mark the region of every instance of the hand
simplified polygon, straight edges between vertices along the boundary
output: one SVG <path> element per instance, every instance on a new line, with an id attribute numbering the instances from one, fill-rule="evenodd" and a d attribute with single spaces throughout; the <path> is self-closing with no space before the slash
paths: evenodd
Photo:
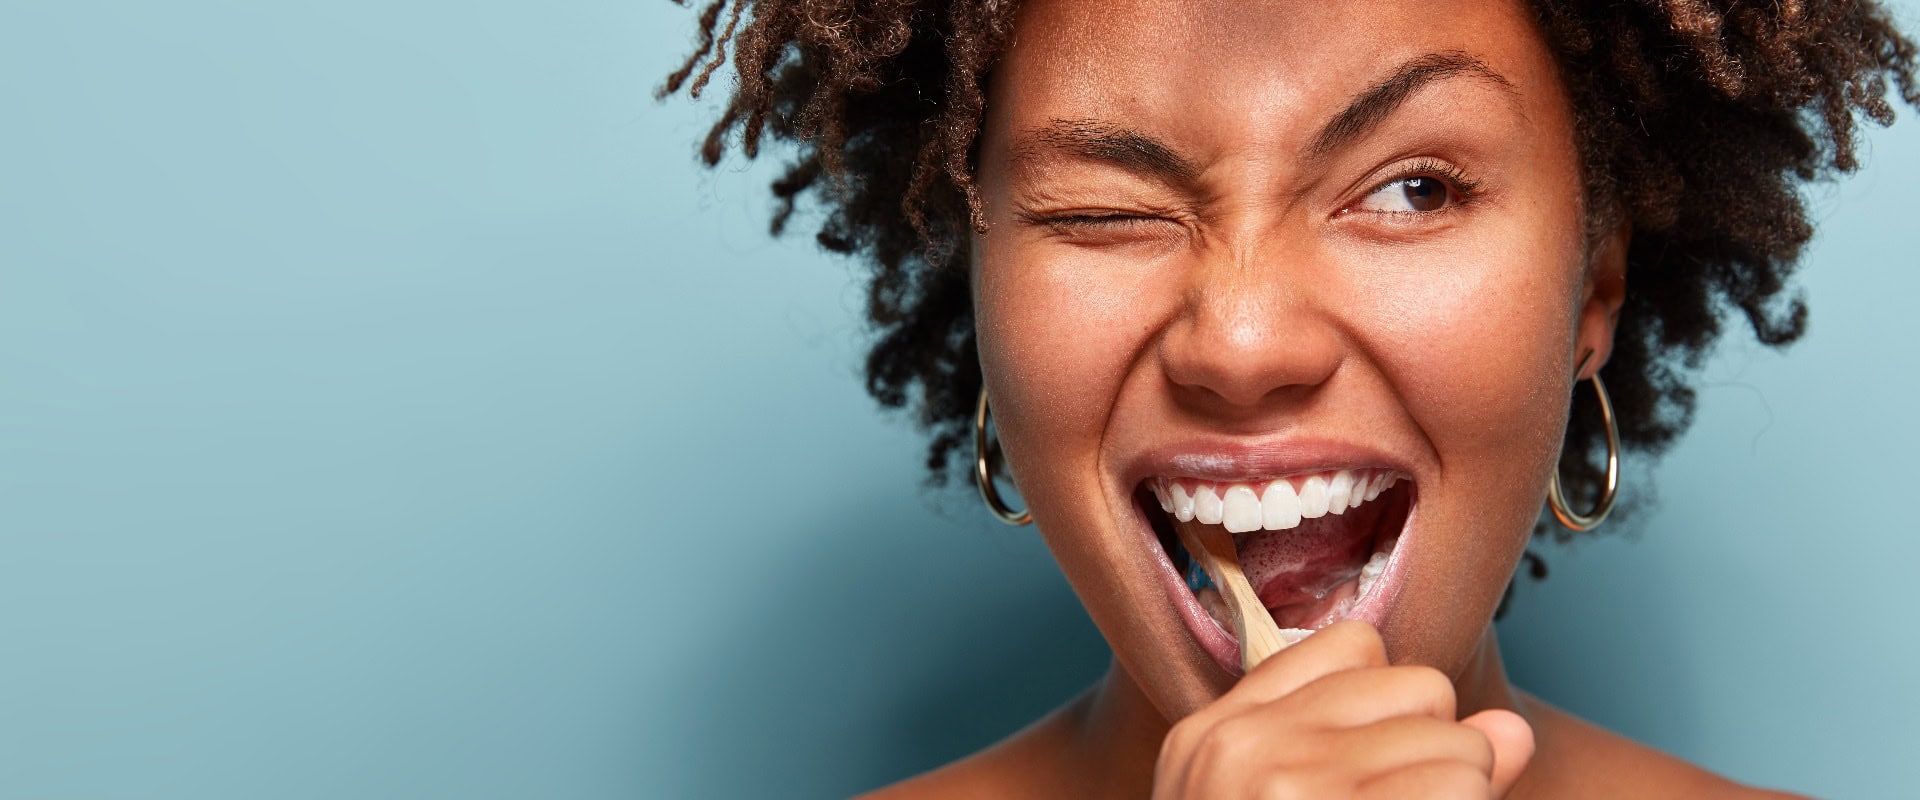
<path id="1" fill-rule="evenodd" d="M 1455 722 L 1456 698 L 1452 683 L 1442 672 L 1426 666 L 1389 666 L 1382 640 L 1370 623 L 1348 620 L 1331 625 L 1263 662 L 1222 697 L 1174 725 L 1163 744 L 1156 768 L 1154 798 L 1499 798 L 1513 786 L 1533 753 L 1533 734 L 1525 720 L 1509 710 L 1488 710 Z"/>

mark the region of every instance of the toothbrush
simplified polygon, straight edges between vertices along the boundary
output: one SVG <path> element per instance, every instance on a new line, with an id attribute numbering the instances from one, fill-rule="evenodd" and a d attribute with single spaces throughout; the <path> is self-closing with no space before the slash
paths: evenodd
<path id="1" fill-rule="evenodd" d="M 1235 634 L 1240 642 L 1243 670 L 1250 673 L 1259 663 L 1286 646 L 1277 626 L 1251 586 L 1238 562 L 1231 534 L 1216 526 L 1178 526 L 1177 533 L 1182 544 L 1212 579 L 1220 592 L 1231 614 Z"/>

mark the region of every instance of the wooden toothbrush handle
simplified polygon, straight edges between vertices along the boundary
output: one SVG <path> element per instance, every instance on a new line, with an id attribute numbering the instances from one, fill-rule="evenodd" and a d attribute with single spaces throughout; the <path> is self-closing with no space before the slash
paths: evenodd
<path id="1" fill-rule="evenodd" d="M 1194 532 L 1182 527 L 1177 531 L 1182 544 L 1200 563 L 1219 589 L 1231 613 L 1236 636 L 1240 641 L 1243 669 L 1249 672 L 1266 659 L 1286 646 L 1277 626 L 1251 586 L 1239 564 L 1231 535 L 1221 528 L 1206 526 Z"/>

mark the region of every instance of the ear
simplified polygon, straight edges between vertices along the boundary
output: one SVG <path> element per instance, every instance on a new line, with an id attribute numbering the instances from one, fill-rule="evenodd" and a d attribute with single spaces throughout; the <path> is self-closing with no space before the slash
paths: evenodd
<path id="1" fill-rule="evenodd" d="M 1575 379 L 1584 379 L 1597 373 L 1610 357 L 1616 329 L 1626 290 L 1626 263 L 1632 230 L 1631 220 L 1622 218 L 1591 247 L 1585 278 L 1574 352 L 1570 363 L 1579 365 L 1586 354 L 1591 353 Z"/>

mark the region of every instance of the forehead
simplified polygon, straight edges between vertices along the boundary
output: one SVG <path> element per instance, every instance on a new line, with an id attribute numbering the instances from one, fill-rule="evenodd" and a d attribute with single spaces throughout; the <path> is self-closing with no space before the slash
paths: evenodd
<path id="1" fill-rule="evenodd" d="M 1551 60 L 1524 4 L 1518 0 L 1335 2 L 1321 0 L 1029 0 L 1017 17 L 1013 43 L 994 73 L 988 122 L 1022 129 L 1059 118 L 1093 118 L 1143 123 L 1168 131 L 1187 129 L 1214 135 L 1238 129 L 1282 137 L 1322 118 L 1398 65 L 1431 53 L 1466 53 L 1485 63 L 1512 87 L 1520 116 L 1533 117 L 1535 108 L 1550 113 L 1564 104 Z"/>

